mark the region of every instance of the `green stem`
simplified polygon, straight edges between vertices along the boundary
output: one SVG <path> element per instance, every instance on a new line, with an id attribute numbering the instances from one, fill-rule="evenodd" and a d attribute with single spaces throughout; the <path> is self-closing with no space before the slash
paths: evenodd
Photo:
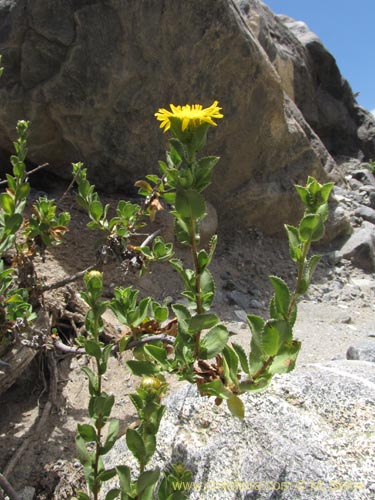
<path id="1" fill-rule="evenodd" d="M 192 255 L 194 264 L 195 272 L 195 293 L 197 310 L 197 314 L 202 314 L 203 312 L 201 293 L 201 275 L 200 268 L 198 260 L 198 249 L 196 243 L 195 237 L 196 223 L 194 218 L 192 217 L 190 221 L 191 225 L 190 227 L 191 247 Z M 195 347 L 194 354 L 196 357 L 198 356 L 200 339 L 201 335 L 201 331 L 196 333 L 195 342 Z"/>
<path id="2" fill-rule="evenodd" d="M 99 463 L 101 443 L 102 431 L 103 427 L 103 423 L 100 417 L 95 424 L 97 432 L 96 446 L 95 451 L 94 474 L 94 485 L 93 490 L 94 500 L 99 500 L 100 482 L 97 478 L 99 473 Z M 95 342 L 99 344 L 99 316 L 94 309 L 94 317 L 93 334 Z M 100 366 L 100 360 L 96 358 L 96 365 L 98 380 L 98 388 L 97 395 L 100 396 L 102 391 L 102 376 Z"/>
<path id="3" fill-rule="evenodd" d="M 287 313 L 287 319 L 289 319 L 291 314 L 295 307 L 299 296 L 298 290 L 300 289 L 301 282 L 303 278 L 305 268 L 306 258 L 308 252 L 310 247 L 311 242 L 309 241 L 304 243 L 302 255 L 300 260 L 298 264 L 298 272 L 296 284 L 295 288 L 295 292 L 294 292 L 291 300 L 289 306 Z"/>
<path id="4" fill-rule="evenodd" d="M 251 377 L 254 381 L 262 375 L 265 370 L 269 367 L 272 362 L 274 358 L 274 356 L 270 356 L 263 364 L 255 374 Z"/>

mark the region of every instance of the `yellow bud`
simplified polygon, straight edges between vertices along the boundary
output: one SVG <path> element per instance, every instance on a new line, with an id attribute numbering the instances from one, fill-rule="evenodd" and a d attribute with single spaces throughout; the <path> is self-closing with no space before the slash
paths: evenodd
<path id="1" fill-rule="evenodd" d="M 141 388 L 147 391 L 156 391 L 160 389 L 162 385 L 162 383 L 160 379 L 156 377 L 149 376 L 145 376 L 142 381 L 141 384 Z"/>

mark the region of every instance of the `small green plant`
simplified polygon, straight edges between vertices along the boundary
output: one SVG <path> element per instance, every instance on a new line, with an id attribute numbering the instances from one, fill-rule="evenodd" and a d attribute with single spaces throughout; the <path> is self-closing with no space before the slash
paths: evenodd
<path id="1" fill-rule="evenodd" d="M 92 424 L 79 424 L 77 428 L 76 444 L 79 458 L 83 466 L 88 490 L 88 494 L 81 492 L 77 495 L 79 500 L 98 499 L 102 483 L 112 478 L 116 473 L 115 469 L 105 470 L 102 457 L 112 448 L 116 441 L 119 429 L 119 420 L 113 420 L 109 422 L 106 438 L 103 437 L 104 429 L 109 419 L 115 399 L 113 395 L 107 394 L 102 388 L 102 381 L 107 369 L 108 358 L 112 348 L 111 344 L 105 345 L 98 339 L 103 327 L 102 315 L 107 307 L 107 303 L 101 300 L 103 285 L 102 274 L 97 271 L 92 271 L 85 275 L 84 280 L 86 291 L 81 293 L 82 297 L 90 307 L 85 323 L 87 336 L 79 338 L 78 342 L 84 349 L 87 355 L 94 360 L 95 370 L 85 366 L 82 369 L 88 378 L 90 396 L 88 411 Z M 108 500 L 113 497 L 107 495 Z"/>
<path id="2" fill-rule="evenodd" d="M 201 246 L 200 226 L 207 213 L 203 192 L 210 185 L 218 156 L 199 156 L 206 143 L 209 128 L 224 116 L 216 100 L 209 108 L 199 105 L 171 106 L 171 110 L 161 109 L 155 114 L 165 132 L 170 131 L 171 135 L 165 161 L 159 162 L 160 175 L 153 174 L 136 183 L 145 202 L 140 205 L 121 200 L 114 209 L 102 203 L 94 187 L 87 178 L 87 171 L 81 163 L 73 164 L 73 174 L 77 187 L 77 202 L 87 210 L 90 221 L 87 226 L 101 235 L 97 261 L 84 277 L 85 290 L 81 294 L 89 309 L 85 319 L 85 333 L 76 340 L 94 365 L 82 368 L 87 378 L 90 397 L 88 412 L 91 423 L 78 424 L 76 442 L 88 489 L 78 494 L 79 500 L 98 500 L 105 482 L 117 477 L 119 485 L 106 493 L 105 500 L 150 500 L 156 496 L 160 500 L 184 499 L 186 494 L 174 490 L 173 485 L 191 479 L 191 473 L 181 464 L 172 465 L 169 471 L 147 468 L 157 446 L 157 433 L 165 410 L 162 399 L 168 388 L 164 374 L 172 374 L 195 385 L 201 395 L 213 396 L 217 405 L 225 401 L 231 413 L 240 418 L 245 417 L 241 394 L 264 390 L 275 374 L 288 372 L 294 369 L 301 344 L 293 335 L 299 299 L 307 290 L 320 256 L 309 254 L 311 244 L 322 237 L 328 212 L 328 200 L 333 183 L 321 184 L 309 176 L 305 185 L 295 187 L 306 210 L 298 226 L 285 225 L 291 259 L 296 267 L 295 285 L 291 290 L 280 276 L 269 277 L 274 292 L 266 319 L 249 313 L 247 319 L 252 334 L 248 350 L 229 340 L 229 332 L 212 308 L 215 292 L 215 282 L 209 268 L 215 253 L 217 238 L 213 237 L 207 246 Z M 25 210 L 30 189 L 26 167 L 28 122 L 22 121 L 18 123 L 15 153 L 11 158 L 13 174 L 6 177 L 7 189 L 0 196 L 0 342 L 12 342 L 15 332 L 25 331 L 42 306 L 40 299 L 42 292 L 34 265 L 34 258 L 38 252 L 43 258 L 47 247 L 61 243 L 71 216 L 65 212 L 59 213 L 54 201 L 42 197 L 35 201 L 31 217 L 26 217 Z M 133 358 L 126 363 L 132 374 L 141 377 L 140 385 L 130 397 L 138 416 L 139 425 L 126 431 L 127 446 L 138 463 L 137 471 L 124 464 L 106 470 L 104 457 L 114 446 L 119 436 L 119 422 L 111 417 L 115 396 L 104 391 L 103 380 L 111 351 L 133 349 Z M 168 306 L 150 297 L 139 298 L 139 292 L 133 287 L 115 288 L 113 300 L 103 301 L 103 269 L 107 261 L 114 258 L 138 267 L 143 274 L 153 261 L 168 262 L 181 278 L 183 301 Z M 169 208 L 174 218 L 176 240 L 190 250 L 190 264 L 174 257 L 173 245 L 155 234 L 146 234 L 146 217 L 153 221 L 157 211 Z M 118 345 L 105 344 L 100 337 L 104 327 L 102 316 L 108 307 L 113 311 L 127 332 Z M 7 267 L 4 257 L 12 261 L 14 267 Z"/>
<path id="3" fill-rule="evenodd" d="M 0 307 L 3 312 L 0 316 L 0 343 L 7 343 L 14 339 L 15 327 L 19 333 L 36 318 L 36 312 L 39 305 L 40 292 L 33 260 L 38 250 L 42 255 L 47 247 L 60 243 L 63 235 L 67 230 L 70 217 L 68 213 L 62 213 L 56 218 L 56 207 L 53 200 L 41 198 L 36 201 L 33 208 L 34 214 L 29 218 L 25 216 L 25 209 L 30 191 L 25 162 L 27 154 L 27 137 L 29 126 L 29 122 L 21 120 L 17 125 L 17 139 L 14 143 L 15 154 L 11 156 L 12 174 L 6 174 L 6 190 L 0 194 Z M 9 252 L 14 252 L 11 256 L 13 267 L 5 267 L 4 258 Z"/>
<path id="4" fill-rule="evenodd" d="M 83 370 L 88 379 L 90 398 L 88 406 L 88 413 L 92 424 L 78 424 L 76 441 L 78 456 L 83 467 L 87 485 L 87 493 L 82 491 L 78 493 L 78 500 L 98 499 L 103 483 L 118 475 L 120 488 L 113 488 L 106 493 L 105 500 L 120 498 L 124 500 L 151 500 L 160 475 L 160 469 L 144 470 L 156 450 L 156 436 L 165 408 L 160 402 L 168 386 L 162 376 L 145 376 L 135 393 L 131 394 L 130 398 L 138 414 L 140 424 L 136 429 L 128 428 L 126 434 L 127 446 L 139 464 L 139 471 L 135 478 L 129 466 L 121 465 L 107 470 L 104 465 L 103 458 L 112 448 L 117 441 L 119 430 L 119 422 L 115 419 L 109 420 L 115 398 L 103 390 L 103 377 L 106 373 L 108 359 L 113 345 L 103 344 L 99 337 L 103 327 L 102 316 L 109 304 L 101 299 L 103 284 L 102 272 L 92 271 L 85 275 L 84 280 L 86 291 L 80 293 L 90 308 L 85 321 L 86 335 L 78 338 L 78 343 L 84 348 L 85 352 L 94 361 L 94 369 L 84 366 Z M 181 466 L 163 477 L 160 500 L 167 500 L 173 492 L 173 477 L 190 477 Z M 128 288 L 128 295 L 134 299 L 134 320 L 130 323 L 138 326 L 145 318 L 145 312 L 149 307 L 160 311 L 160 306 L 149 300 L 139 308 L 135 307 L 136 295 Z"/>
<path id="5" fill-rule="evenodd" d="M 144 470 L 156 450 L 156 436 L 164 410 L 160 400 L 167 388 L 163 373 L 173 374 L 196 385 L 201 395 L 214 396 L 216 405 L 225 400 L 233 416 L 244 418 L 244 406 L 240 396 L 245 393 L 264 390 L 275 374 L 288 372 L 294 369 L 301 344 L 293 335 L 298 300 L 307 290 L 320 256 L 308 256 L 311 244 L 322 237 L 328 213 L 328 200 L 333 183 L 321 184 L 309 176 L 305 186 L 295 186 L 305 208 L 305 212 L 298 226 L 285 225 L 289 242 L 290 256 L 296 267 L 296 281 L 293 291 L 279 276 L 269 276 L 274 292 L 270 302 L 268 319 L 250 313 L 247 317 L 252 334 L 248 353 L 237 343 L 229 343 L 229 332 L 216 314 L 211 311 L 215 290 L 214 280 L 209 268 L 216 248 L 216 237 L 212 238 L 207 248 L 200 246 L 200 225 L 207 212 L 202 192 L 210 184 L 217 157 L 198 157 L 200 150 L 204 147 L 209 126 L 216 125 L 214 119 L 223 118 L 216 100 L 211 107 L 204 109 L 201 105 L 171 106 L 171 111 L 161 109 L 155 114 L 165 132 L 171 130 L 170 148 L 166 155 L 166 162 L 159 162 L 161 175 L 148 175 L 144 181 L 138 181 L 139 193 L 147 198 L 142 210 L 133 209 L 134 219 L 125 221 L 118 236 L 116 224 L 107 219 L 107 210 L 101 208 L 94 215 L 93 202 L 101 206 L 93 186 L 85 179 L 77 182 L 79 197 L 86 200 L 86 207 L 92 220 L 88 225 L 93 229 L 103 231 L 113 239 L 122 238 L 121 245 L 139 256 L 142 267 L 155 260 L 167 260 L 180 276 L 184 287 L 182 293 L 185 303 L 172 304 L 171 309 L 149 297 L 138 300 L 138 291 L 132 287 L 115 289 L 113 298 L 108 305 L 127 329 L 128 333 L 121 342 L 120 349 L 133 348 L 134 359 L 126 363 L 134 375 L 142 377 L 141 386 L 130 396 L 141 423 L 136 429 L 128 429 L 126 435 L 127 446 L 138 462 L 140 471 L 136 473 L 126 465 L 120 466 L 109 472 L 95 472 L 96 485 L 114 473 L 119 476 L 120 488 L 109 491 L 105 499 L 150 499 L 157 493 L 159 500 L 183 498 L 182 493 L 172 489 L 176 477 L 190 478 L 191 474 L 180 465 L 173 466 L 160 482 L 158 470 Z M 156 205 L 159 209 L 162 204 L 171 205 L 175 223 L 176 240 L 190 249 L 191 267 L 174 257 L 172 245 L 156 238 L 153 245 L 129 245 L 128 239 L 136 234 L 130 230 L 138 226 L 137 216 L 147 214 L 153 219 Z M 172 338 L 159 334 L 165 322 L 176 325 Z M 89 459 L 91 470 L 102 447 L 97 446 Z M 100 377 L 88 372 L 91 395 L 94 377 Z M 96 349 L 98 360 L 104 347 L 99 343 Z M 90 436 L 98 441 L 98 431 Z"/>

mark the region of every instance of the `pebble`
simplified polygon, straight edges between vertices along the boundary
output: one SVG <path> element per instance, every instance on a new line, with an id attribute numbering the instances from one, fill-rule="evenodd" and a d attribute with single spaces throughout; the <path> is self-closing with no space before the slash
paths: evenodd
<path id="1" fill-rule="evenodd" d="M 364 361 L 375 362 L 375 341 L 364 341 L 357 345 L 350 346 L 347 351 L 346 358 L 350 360 L 359 360 Z"/>
<path id="2" fill-rule="evenodd" d="M 18 500 L 34 500 L 36 491 L 35 488 L 34 488 L 30 486 L 26 486 L 19 492 L 18 493 Z"/>
<path id="3" fill-rule="evenodd" d="M 253 308 L 258 309 L 262 309 L 264 306 L 261 302 L 256 299 L 252 299 L 250 302 L 250 307 Z"/>

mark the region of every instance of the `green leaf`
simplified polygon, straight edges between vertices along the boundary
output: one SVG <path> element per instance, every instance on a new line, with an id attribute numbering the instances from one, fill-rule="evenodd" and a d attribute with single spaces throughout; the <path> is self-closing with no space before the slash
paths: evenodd
<path id="1" fill-rule="evenodd" d="M 117 475 L 116 469 L 114 468 L 111 469 L 103 470 L 99 473 L 98 478 L 101 482 L 105 482 L 111 479 Z"/>
<path id="2" fill-rule="evenodd" d="M 115 399 L 113 395 L 109 395 L 104 392 L 102 392 L 100 396 L 93 396 L 90 401 L 90 417 L 94 419 L 101 419 L 105 423 L 110 415 Z"/>
<path id="3" fill-rule="evenodd" d="M 308 204 L 309 190 L 305 187 L 298 185 L 296 185 L 294 186 L 298 193 L 301 199 L 305 206 L 309 205 Z"/>
<path id="4" fill-rule="evenodd" d="M 251 346 L 250 344 L 251 349 L 249 359 L 250 369 L 251 377 L 260 370 L 264 363 L 269 357 L 264 351 L 262 343 L 264 328 L 261 330 L 256 330 L 255 327 L 253 331 L 252 329 Z M 259 320 L 261 320 L 265 326 L 265 324 L 262 318 L 258 317 L 254 315 L 248 315 L 249 326 L 250 325 L 249 316 L 252 316 L 253 323 L 255 323 Z M 259 328 L 261 322 L 259 321 L 257 327 Z"/>
<path id="5" fill-rule="evenodd" d="M 113 447 L 116 442 L 118 436 L 119 430 L 119 420 L 115 419 L 111 421 L 109 425 L 108 432 L 106 440 L 104 444 L 101 448 L 100 453 L 101 455 L 105 455 Z"/>
<path id="6" fill-rule="evenodd" d="M 143 472 L 139 477 L 137 483 L 137 493 L 139 494 L 145 490 L 145 489 L 155 485 L 159 478 L 160 474 L 160 470 L 157 468 L 158 469 Z"/>
<path id="7" fill-rule="evenodd" d="M 205 214 L 205 202 L 203 196 L 197 191 L 190 189 L 185 190 L 178 190 L 176 194 L 175 211 L 183 218 L 187 218 L 198 219 L 202 218 Z"/>
<path id="8" fill-rule="evenodd" d="M 153 375 L 157 373 L 158 373 L 158 371 L 156 367 L 148 361 L 129 360 L 126 363 L 132 373 L 137 376 L 149 375 Z"/>
<path id="9" fill-rule="evenodd" d="M 88 377 L 90 385 L 90 394 L 94 393 L 92 392 L 97 392 L 98 390 L 99 385 L 98 384 L 98 378 L 90 368 L 86 367 L 82 367 L 81 369 L 85 374 Z"/>
<path id="10" fill-rule="evenodd" d="M 172 309 L 177 319 L 179 328 L 185 333 L 188 333 L 188 324 L 191 317 L 190 311 L 189 311 L 187 307 L 181 304 L 172 304 Z"/>
<path id="11" fill-rule="evenodd" d="M 153 434 L 147 434 L 147 433 L 143 435 L 143 440 L 146 451 L 146 455 L 143 457 L 144 463 L 145 466 L 154 454 L 156 449 L 156 436 Z M 152 425 L 150 423 L 150 432 L 157 432 L 157 429 L 152 429 Z"/>
<path id="12" fill-rule="evenodd" d="M 253 337 L 256 337 L 256 339 L 259 339 L 263 332 L 265 324 L 265 321 L 259 316 L 251 314 L 247 314 L 247 320 L 251 331 L 253 335 Z"/>
<path id="13" fill-rule="evenodd" d="M 245 351 L 241 345 L 236 343 L 232 343 L 232 346 L 236 353 L 239 359 L 242 370 L 246 373 L 249 374 L 250 372 L 246 354 Z"/>
<path id="14" fill-rule="evenodd" d="M 112 490 L 108 491 L 105 497 L 105 500 L 114 500 L 118 498 L 121 492 L 119 489 L 110 489 Z M 89 498 L 88 500 L 90 500 Z M 117 474 L 117 471 L 116 472 Z"/>
<path id="15" fill-rule="evenodd" d="M 319 255 L 312 255 L 307 264 L 305 269 L 305 273 L 304 277 L 308 286 L 309 286 L 311 281 L 312 275 L 316 267 L 320 260 L 321 256 Z"/>
<path id="16" fill-rule="evenodd" d="M 184 157 L 185 159 L 186 153 L 185 148 L 181 141 L 176 138 L 171 137 L 169 140 L 170 143 L 173 147 L 172 152 L 173 150 L 172 159 L 175 161 L 173 162 L 178 164 Z"/>
<path id="17" fill-rule="evenodd" d="M 202 394 L 207 394 L 218 397 L 225 400 L 231 397 L 232 393 L 230 390 L 225 387 L 223 383 L 220 379 L 219 379 L 214 380 L 214 381 L 202 384 L 199 385 L 199 389 Z"/>
<path id="18" fill-rule="evenodd" d="M 212 177 L 212 172 L 215 165 L 216 165 L 220 158 L 211 156 L 209 157 L 204 157 L 199 159 L 197 163 L 197 167 L 195 170 L 195 178 L 194 187 L 197 191 L 201 192 L 211 183 Z"/>
<path id="19" fill-rule="evenodd" d="M 150 297 L 146 297 L 140 301 L 137 307 L 136 311 L 134 311 L 134 318 L 131 322 L 133 326 L 137 326 L 141 324 L 143 322 L 147 315 L 150 302 Z M 129 313 L 129 317 L 133 316 L 131 315 L 133 314 Z"/>
<path id="20" fill-rule="evenodd" d="M 155 319 L 160 323 L 161 323 L 167 320 L 169 315 L 168 307 L 166 306 L 162 306 L 156 303 L 154 303 L 152 307 L 152 312 Z"/>
<path id="21" fill-rule="evenodd" d="M 264 331 L 261 345 L 263 350 L 267 356 L 274 356 L 277 352 L 279 348 L 280 344 L 280 336 L 278 331 L 271 322 L 267 322 Z"/>
<path id="22" fill-rule="evenodd" d="M 164 348 L 149 344 L 145 346 L 144 351 L 149 355 L 155 360 L 164 368 L 167 364 L 168 366 L 167 354 L 166 350 Z"/>
<path id="23" fill-rule="evenodd" d="M 269 278 L 275 291 L 275 302 L 277 310 L 283 315 L 286 316 L 289 308 L 290 301 L 291 295 L 288 286 L 284 280 L 276 276 L 269 276 Z"/>
<path id="24" fill-rule="evenodd" d="M 153 486 L 151 486 L 147 488 L 140 494 L 139 499 L 140 500 L 153 500 L 154 498 L 154 491 L 155 487 Z"/>
<path id="25" fill-rule="evenodd" d="M 300 240 L 299 233 L 298 229 L 296 227 L 288 225 L 284 225 L 288 237 L 289 245 L 289 251 L 291 259 L 295 262 L 300 262 L 302 255 L 302 244 Z"/>
<path id="26" fill-rule="evenodd" d="M 274 357 L 268 371 L 271 375 L 276 374 L 286 373 L 292 371 L 295 367 L 296 360 L 298 356 L 301 346 L 301 342 L 297 341 L 293 341 L 291 344 L 281 349 L 278 355 Z"/>
<path id="27" fill-rule="evenodd" d="M 227 344 L 222 351 L 224 370 L 224 376 L 226 381 L 231 383 L 232 385 L 237 386 L 238 382 L 238 364 L 239 360 L 237 355 L 235 351 Z"/>
<path id="28" fill-rule="evenodd" d="M 84 347 L 87 354 L 94 357 L 99 361 L 101 359 L 102 353 L 102 352 L 98 344 L 93 340 L 89 339 L 84 342 Z"/>
<path id="29" fill-rule="evenodd" d="M 81 491 L 80 490 L 77 494 L 77 500 L 91 500 L 89 496 L 85 493 Z"/>
<path id="30" fill-rule="evenodd" d="M 189 333 L 194 333 L 206 329 L 208 329 L 218 324 L 219 319 L 216 315 L 211 313 L 205 314 L 198 314 L 192 317 L 189 323 Z"/>
<path id="31" fill-rule="evenodd" d="M 266 322 L 263 333 L 261 343 L 262 348 L 267 355 L 272 357 L 276 355 L 280 347 L 284 342 L 288 341 L 291 337 L 291 332 L 290 327 L 288 322 L 284 320 L 275 320 L 271 319 Z"/>
<path id="32" fill-rule="evenodd" d="M 91 217 L 96 221 L 99 221 L 103 213 L 103 206 L 101 202 L 97 200 L 95 200 L 90 204 L 89 209 Z"/>
<path id="33" fill-rule="evenodd" d="M 191 245 L 191 236 L 190 232 L 189 223 L 190 219 L 178 218 L 176 218 L 175 223 L 175 232 L 176 238 L 178 242 L 187 245 Z"/>
<path id="34" fill-rule="evenodd" d="M 200 250 L 197 257 L 200 271 L 201 272 L 204 270 L 209 263 L 209 256 L 206 250 L 202 249 L 203 250 Z"/>
<path id="35" fill-rule="evenodd" d="M 97 435 L 96 430 L 92 425 L 86 424 L 78 424 L 77 426 L 77 430 L 79 434 L 85 442 L 92 442 L 97 440 Z"/>
<path id="36" fill-rule="evenodd" d="M 140 410 L 142 410 L 144 405 L 143 402 L 142 398 L 137 394 L 133 393 L 134 394 L 130 394 L 129 397 L 138 413 L 139 413 Z"/>
<path id="37" fill-rule="evenodd" d="M 222 351 L 226 345 L 228 341 L 229 336 L 229 332 L 225 326 L 220 324 L 211 329 L 203 338 L 200 343 L 199 348 L 199 358 L 204 359 L 209 359 L 214 357 Z"/>
<path id="38" fill-rule="evenodd" d="M 126 434 L 126 442 L 128 448 L 141 466 L 144 465 L 146 456 L 147 454 L 145 445 L 143 440 L 141 436 L 138 431 L 134 429 L 128 428 Z"/>
<path id="39" fill-rule="evenodd" d="M 0 206 L 2 207 L 6 214 L 11 215 L 12 215 L 15 209 L 15 202 L 13 197 L 6 193 L 1 193 L 0 196 Z"/>
<path id="40" fill-rule="evenodd" d="M 125 492 L 128 496 L 132 494 L 132 487 L 131 480 L 130 469 L 128 466 L 120 465 L 122 466 L 117 466 L 116 469 L 119 479 L 121 490 L 121 492 Z"/>
<path id="41" fill-rule="evenodd" d="M 239 397 L 234 394 L 230 394 L 232 395 L 227 399 L 227 404 L 228 408 L 232 414 L 232 415 L 241 419 L 243 419 L 245 415 L 245 411 L 243 402 L 242 401 Z"/>
<path id="42" fill-rule="evenodd" d="M 21 226 L 23 222 L 23 218 L 21 214 L 17 213 L 15 213 L 11 215 L 5 215 L 4 218 L 4 224 L 7 230 L 12 233 L 16 233 Z"/>
<path id="43" fill-rule="evenodd" d="M 328 202 L 329 197 L 332 190 L 334 186 L 334 184 L 335 183 L 331 182 L 323 185 L 320 192 L 321 194 L 321 196 L 324 202 Z"/>
<path id="44" fill-rule="evenodd" d="M 299 228 L 299 232 L 300 236 L 303 241 L 316 241 L 322 238 L 324 231 L 324 226 L 322 218 L 318 215 L 314 214 L 308 214 L 303 217 L 300 223 Z"/>
<path id="45" fill-rule="evenodd" d="M 80 462 L 83 466 L 86 466 L 92 464 L 92 457 L 87 448 L 84 440 L 80 435 L 76 436 L 76 446 L 78 458 Z"/>
<path id="46" fill-rule="evenodd" d="M 17 187 L 17 198 L 23 200 L 27 198 L 29 194 L 30 190 L 30 186 L 29 183 L 25 183 Z"/>
<path id="47" fill-rule="evenodd" d="M 102 351 L 102 361 L 100 364 L 100 374 L 102 375 L 106 372 L 108 359 L 110 354 L 113 347 L 113 344 L 109 344 L 105 346 Z"/>
<path id="48" fill-rule="evenodd" d="M 201 275 L 201 286 L 202 298 L 203 306 L 207 308 L 212 304 L 214 296 L 215 288 L 215 283 L 212 275 L 210 271 L 206 268 Z"/>
<path id="49" fill-rule="evenodd" d="M 253 381 L 244 381 L 239 384 L 239 389 L 243 392 L 257 392 L 265 390 L 269 385 L 272 379 L 272 375 L 268 374 L 266 374 L 261 377 L 257 378 L 255 382 Z"/>

